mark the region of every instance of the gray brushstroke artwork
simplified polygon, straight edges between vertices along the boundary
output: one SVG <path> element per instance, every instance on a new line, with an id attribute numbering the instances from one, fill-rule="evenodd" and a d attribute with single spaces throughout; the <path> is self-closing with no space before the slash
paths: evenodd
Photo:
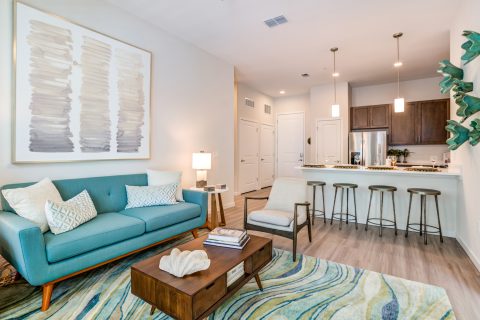
<path id="1" fill-rule="evenodd" d="M 80 66 L 82 73 L 82 80 L 80 96 L 81 109 L 80 116 L 80 144 L 82 152 L 106 152 L 110 151 L 111 130 L 110 129 L 111 125 L 109 103 L 109 72 L 111 56 L 111 46 L 103 42 L 84 36 L 83 40 Z"/>
<path id="2" fill-rule="evenodd" d="M 69 78 L 72 71 L 72 38 L 69 30 L 37 21 L 33 19 L 30 23 L 31 30 L 27 38 L 31 51 L 30 65 L 31 69 L 29 80 L 31 87 L 31 99 L 30 108 L 31 112 L 29 149 L 33 152 L 73 152 L 74 148 L 70 126 L 71 96 L 72 90 Z"/>
<path id="3" fill-rule="evenodd" d="M 130 153 L 134 152 L 138 152 L 143 137 L 141 129 L 144 124 L 145 105 L 145 98 L 143 85 L 144 81 L 144 76 L 142 72 L 143 66 L 141 58 L 138 54 L 119 49 L 116 53 L 116 63 L 118 70 L 118 78 L 119 106 L 117 130 L 117 151 Z"/>

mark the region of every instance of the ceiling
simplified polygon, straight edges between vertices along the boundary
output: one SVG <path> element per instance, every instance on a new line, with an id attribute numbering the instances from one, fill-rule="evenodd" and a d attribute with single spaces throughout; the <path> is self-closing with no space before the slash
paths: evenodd
<path id="1" fill-rule="evenodd" d="M 147 21 L 234 65 L 238 82 L 245 83 L 270 96 L 279 97 L 279 90 L 285 90 L 287 95 L 307 93 L 312 86 L 331 82 L 332 62 L 331 47 L 339 47 L 337 58 L 338 81 L 348 81 L 353 86 L 358 86 L 396 81 L 396 74 L 393 65 L 396 53 L 396 44 L 392 36 L 396 31 L 405 33 L 400 42 L 401 59 L 404 64 L 401 70 L 401 80 L 408 80 L 436 76 L 438 61 L 449 57 L 449 27 L 460 1 L 439 0 L 247 0 L 105 0 Z M 270 29 L 262 21 L 284 14 L 289 22 Z M 310 78 L 301 78 L 301 73 L 310 73 Z"/>

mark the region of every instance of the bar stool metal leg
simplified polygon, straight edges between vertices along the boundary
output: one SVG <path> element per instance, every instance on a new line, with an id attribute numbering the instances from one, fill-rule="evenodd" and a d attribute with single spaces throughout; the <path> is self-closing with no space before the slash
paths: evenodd
<path id="1" fill-rule="evenodd" d="M 340 217 L 340 221 L 339 228 L 341 231 L 342 226 L 343 210 L 344 194 L 344 188 L 342 188 L 341 193 L 341 204 Z"/>
<path id="2" fill-rule="evenodd" d="M 333 223 L 334 212 L 335 208 L 336 200 L 337 192 L 338 188 L 336 186 L 335 189 L 334 201 L 333 205 L 332 212 L 330 224 L 332 225 Z"/>
<path id="3" fill-rule="evenodd" d="M 356 194 L 355 189 L 354 187 L 353 192 L 354 205 L 355 221 L 355 226 L 356 230 L 358 230 L 357 217 L 356 200 Z"/>
<path id="4" fill-rule="evenodd" d="M 422 236 L 423 232 L 423 195 L 421 195 L 420 198 L 420 230 L 419 235 Z"/>
<path id="5" fill-rule="evenodd" d="M 311 217 L 312 215 L 311 221 L 312 219 L 312 225 L 314 225 L 315 218 L 316 202 L 316 187 L 314 184 L 313 189 L 313 200 L 312 213 Z"/>
<path id="6" fill-rule="evenodd" d="M 380 223 L 379 236 L 382 237 L 383 221 L 383 197 L 384 193 L 382 190 L 380 193 Z"/>
<path id="7" fill-rule="evenodd" d="M 427 227 L 426 210 L 426 196 L 423 196 L 423 206 L 424 224 L 424 243 L 426 246 L 427 242 Z"/>
<path id="8" fill-rule="evenodd" d="M 324 219 L 324 223 L 326 223 L 327 222 L 326 217 L 325 202 L 324 190 L 324 186 L 323 185 L 321 186 L 322 190 L 322 195 L 323 209 Z"/>
<path id="9" fill-rule="evenodd" d="M 409 224 L 411 209 L 413 194 L 410 194 L 409 205 L 408 213 L 407 218 L 407 224 L 405 233 L 405 237 L 408 237 Z"/>
<path id="10" fill-rule="evenodd" d="M 440 238 L 440 240 L 443 244 L 443 238 L 441 226 L 439 214 L 439 212 L 438 197 L 439 196 L 435 195 L 435 201 L 437 213 L 438 226 L 439 230 Z"/>
<path id="11" fill-rule="evenodd" d="M 349 221 L 349 193 L 350 189 L 347 189 L 346 194 L 347 194 L 346 201 L 347 201 L 346 206 L 346 217 L 345 221 L 347 225 Z"/>
<path id="12" fill-rule="evenodd" d="M 368 210 L 367 214 L 367 218 L 365 226 L 365 231 L 369 230 L 368 229 L 369 218 L 370 216 L 371 205 L 373 194 L 373 190 L 370 190 L 370 197 Z"/>
<path id="13" fill-rule="evenodd" d="M 394 192 L 391 192 L 392 197 L 392 201 L 393 211 L 394 221 L 395 235 L 397 235 L 397 227 L 396 218 L 395 205 L 394 196 Z"/>

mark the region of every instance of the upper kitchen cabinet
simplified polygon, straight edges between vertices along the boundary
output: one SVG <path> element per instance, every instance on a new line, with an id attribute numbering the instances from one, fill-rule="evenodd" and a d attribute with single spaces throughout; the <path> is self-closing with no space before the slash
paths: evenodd
<path id="1" fill-rule="evenodd" d="M 446 122 L 449 118 L 449 99 L 443 99 L 439 100 L 435 100 L 414 102 L 406 103 L 405 111 L 400 113 L 391 112 L 390 141 L 389 145 L 422 145 L 445 144 L 448 135 L 445 129 Z"/>
<path id="2" fill-rule="evenodd" d="M 417 102 L 416 108 L 417 144 L 445 144 L 448 137 L 447 131 L 445 130 L 446 122 L 449 118 L 449 99 L 444 99 L 440 100 L 426 101 Z"/>
<path id="3" fill-rule="evenodd" d="M 351 130 L 361 130 L 370 129 L 389 128 L 389 105 L 376 105 L 374 106 L 354 107 L 350 108 Z"/>

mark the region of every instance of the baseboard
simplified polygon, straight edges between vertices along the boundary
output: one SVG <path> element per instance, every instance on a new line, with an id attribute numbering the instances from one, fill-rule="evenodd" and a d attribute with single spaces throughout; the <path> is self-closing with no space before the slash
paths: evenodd
<path id="1" fill-rule="evenodd" d="M 480 270 L 480 260 L 466 244 L 464 240 L 463 240 L 457 235 L 456 240 L 457 238 L 458 243 L 460 244 L 467 254 L 479 272 Z"/>

